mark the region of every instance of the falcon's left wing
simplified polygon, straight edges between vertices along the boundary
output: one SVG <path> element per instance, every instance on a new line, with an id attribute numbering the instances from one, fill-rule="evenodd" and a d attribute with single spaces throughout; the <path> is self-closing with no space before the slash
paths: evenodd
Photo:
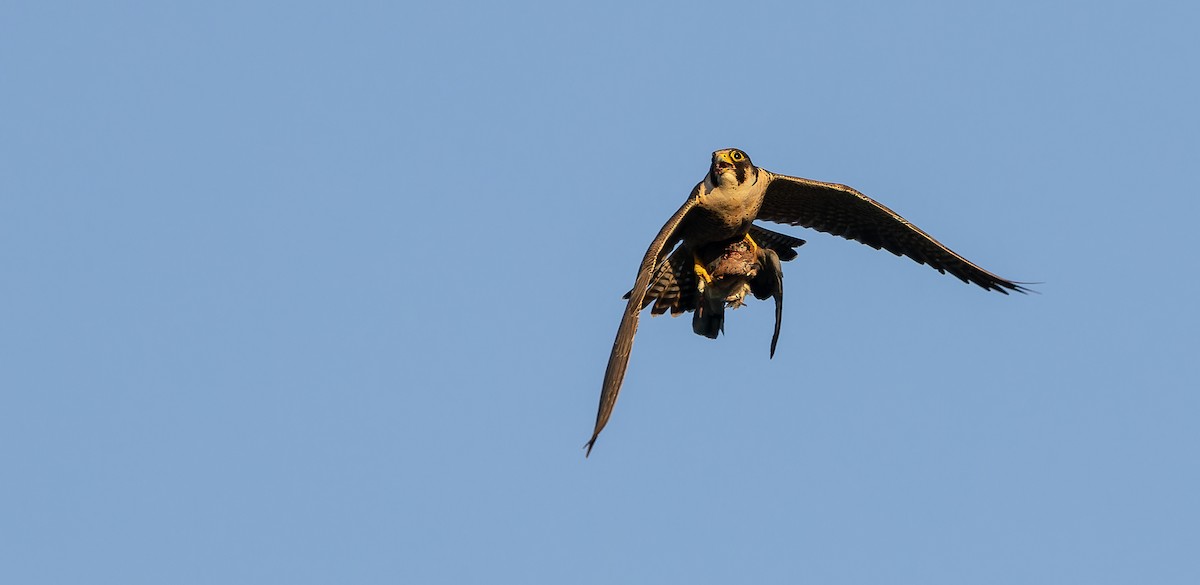
<path id="1" fill-rule="evenodd" d="M 887 207 L 848 186 L 775 174 L 760 168 L 760 172 L 766 172 L 769 180 L 758 219 L 806 227 L 857 241 L 877 249 L 885 249 L 897 255 L 903 255 L 944 273 L 948 272 L 963 281 L 1006 294 L 1011 290 L 1024 293 L 1030 291 L 1019 283 L 1000 277 L 965 259 Z"/>

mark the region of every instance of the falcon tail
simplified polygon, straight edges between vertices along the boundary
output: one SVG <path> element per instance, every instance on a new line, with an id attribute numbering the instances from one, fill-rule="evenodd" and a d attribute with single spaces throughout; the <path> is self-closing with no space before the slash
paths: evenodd
<path id="1" fill-rule="evenodd" d="M 714 302 L 707 298 L 699 303 L 694 313 L 692 325 L 695 333 L 715 340 L 723 330 L 725 301 L 721 298 L 716 298 Z"/>

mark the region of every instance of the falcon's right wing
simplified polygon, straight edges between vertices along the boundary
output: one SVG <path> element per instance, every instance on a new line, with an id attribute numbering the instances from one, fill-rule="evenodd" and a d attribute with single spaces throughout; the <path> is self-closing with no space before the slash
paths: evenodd
<path id="1" fill-rule="evenodd" d="M 664 225 L 647 250 L 641 264 L 614 342 L 604 377 L 595 427 L 591 438 L 586 445 L 588 456 L 601 430 L 607 423 L 618 396 L 627 366 L 645 295 L 656 267 L 662 262 L 662 257 L 676 245 L 680 239 L 678 229 L 685 217 L 699 203 L 699 183 L 683 204 Z"/>

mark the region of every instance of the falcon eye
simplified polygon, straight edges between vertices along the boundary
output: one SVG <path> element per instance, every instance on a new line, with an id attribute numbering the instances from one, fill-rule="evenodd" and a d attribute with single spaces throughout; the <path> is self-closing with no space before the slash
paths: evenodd
<path id="1" fill-rule="evenodd" d="M 740 161 L 744 158 L 744 154 L 742 152 L 738 151 L 734 151 L 731 153 L 731 157 L 733 161 Z"/>

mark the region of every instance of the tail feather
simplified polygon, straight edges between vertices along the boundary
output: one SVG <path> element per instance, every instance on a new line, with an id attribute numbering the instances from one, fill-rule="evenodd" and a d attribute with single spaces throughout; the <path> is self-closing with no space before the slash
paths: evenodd
<path id="1" fill-rule="evenodd" d="M 724 316 L 724 304 L 723 300 L 718 300 L 715 304 L 702 300 L 698 304 L 693 316 L 693 329 L 696 334 L 702 335 L 711 339 L 716 339 L 719 334 L 723 332 Z"/>

